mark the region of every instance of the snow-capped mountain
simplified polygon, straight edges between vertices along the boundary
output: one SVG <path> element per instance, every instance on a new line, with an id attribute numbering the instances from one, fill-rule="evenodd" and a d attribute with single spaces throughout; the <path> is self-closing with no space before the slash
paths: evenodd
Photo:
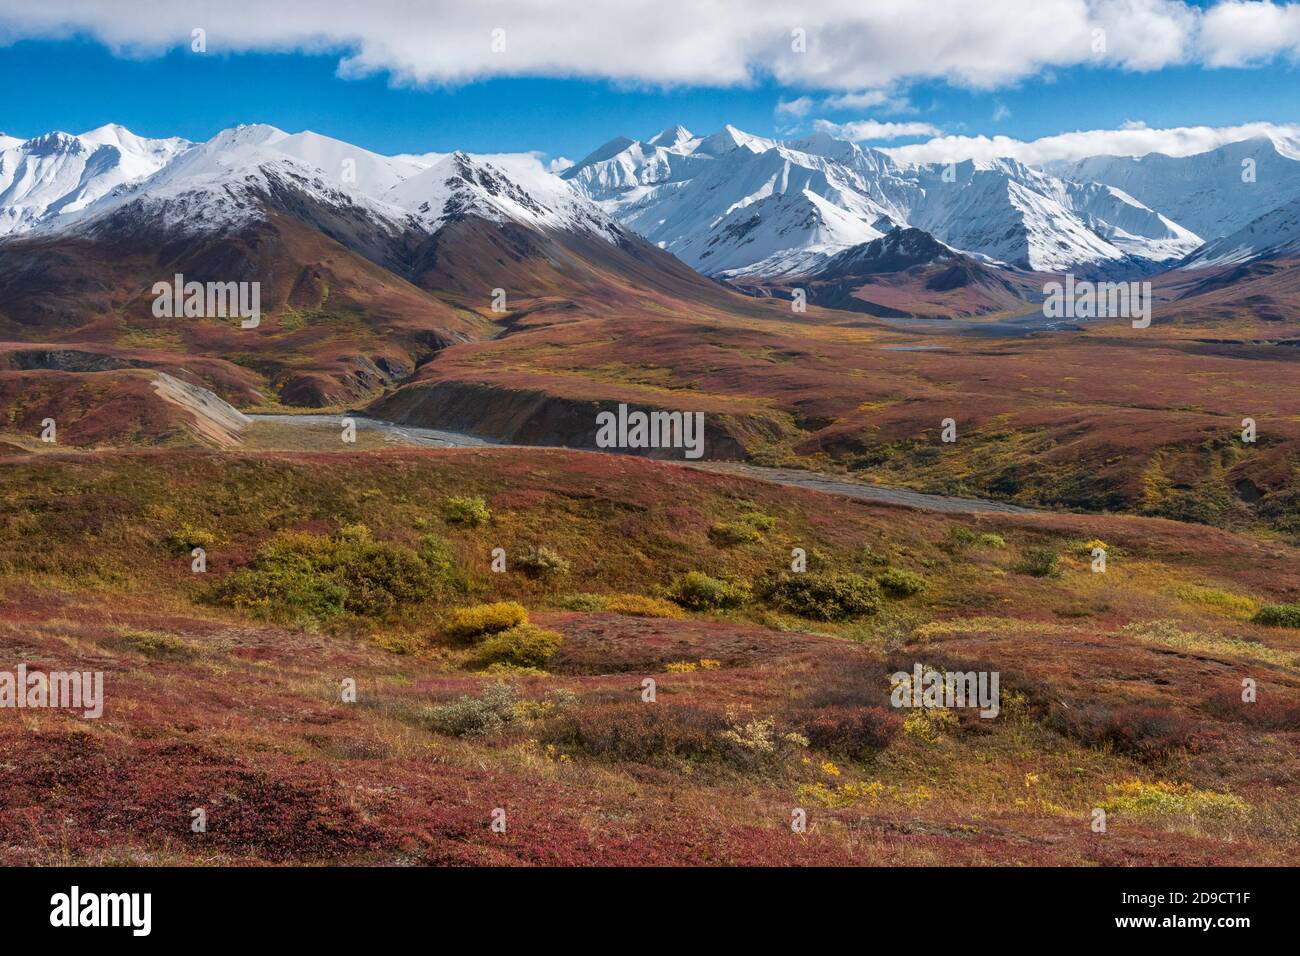
<path id="1" fill-rule="evenodd" d="M 621 227 L 597 207 L 568 188 L 565 183 L 535 163 L 502 161 L 491 163 L 458 151 L 394 185 L 380 196 L 384 201 L 419 218 L 433 231 L 450 219 L 470 213 L 494 222 L 521 222 L 538 228 L 581 231 L 616 242 L 622 234 Z"/>
<path id="2" fill-rule="evenodd" d="M 156 170 L 137 164 L 137 174 L 79 202 L 48 208 L 26 227 L 39 233 L 117 231 L 132 223 L 149 229 L 190 234 L 226 230 L 264 221 L 276 210 L 298 213 L 331 235 L 369 230 L 392 235 L 411 229 L 431 234 L 449 220 L 472 214 L 494 222 L 516 221 L 535 228 L 574 230 L 615 242 L 625 233 L 618 223 L 528 157 L 489 162 L 457 151 L 428 165 L 417 158 L 386 157 L 313 132 L 292 134 L 258 123 L 224 130 L 203 144 L 189 145 Z M 71 141 L 67 148 L 77 153 L 81 141 Z"/>
<path id="3" fill-rule="evenodd" d="M 643 141 L 617 137 L 556 177 L 528 154 L 485 157 L 463 153 L 385 156 L 312 132 L 289 133 L 263 124 L 226 129 L 204 143 L 138 137 L 120 126 L 110 125 L 76 136 L 55 131 L 26 141 L 0 134 L 0 238 L 137 226 L 191 234 L 236 229 L 285 211 L 368 256 L 395 236 L 432 233 L 465 216 L 537 229 L 569 231 L 618 243 L 634 232 L 705 274 L 741 283 L 816 273 L 838 253 L 879 239 L 899 227 L 923 230 L 945 245 L 985 263 L 1030 271 L 1132 274 L 1174 265 L 1248 256 L 1284 243 L 1288 203 L 1300 194 L 1300 144 L 1260 137 L 1193 156 L 1099 157 L 1038 169 L 1010 159 L 903 165 L 884 152 L 837 139 L 825 132 L 787 142 L 751 135 L 731 125 L 704 137 L 676 124 Z M 1215 251 L 1195 254 L 1209 240 Z"/>
<path id="4" fill-rule="evenodd" d="M 786 143 L 753 136 L 730 126 L 704 138 L 676 125 L 645 141 L 614 139 L 562 174 L 578 189 L 628 226 L 708 275 L 770 277 L 806 272 L 842 249 L 875 239 L 896 226 L 915 226 L 966 253 L 1022 268 L 1052 272 L 1081 267 L 1140 269 L 1182 257 L 1202 243 L 1199 236 L 1114 187 L 1065 180 L 1011 160 L 935 165 L 900 166 L 887 153 L 833 138 L 824 132 Z"/>
<path id="5" fill-rule="evenodd" d="M 1096 156 L 1074 162 L 1048 164 L 1051 171 L 1070 180 L 1109 184 L 1209 241 L 1226 236 L 1300 194 L 1300 143 L 1261 136 L 1229 144 L 1195 155 L 1175 157 L 1154 153 L 1138 158 L 1114 156 Z"/>
<path id="6" fill-rule="evenodd" d="M 1218 266 L 1234 265 L 1256 259 L 1300 256 L 1300 194 L 1289 202 L 1260 216 L 1231 234 L 1208 243 L 1198 250 L 1183 263 L 1183 268 L 1194 269 Z"/>
<path id="7" fill-rule="evenodd" d="M 179 138 L 148 139 L 134 135 L 121 126 L 110 124 L 80 135 L 53 132 L 24 141 L 0 135 L 0 236 L 23 232 L 60 215 L 81 210 L 120 185 L 149 177 L 190 148 L 190 142 Z"/>

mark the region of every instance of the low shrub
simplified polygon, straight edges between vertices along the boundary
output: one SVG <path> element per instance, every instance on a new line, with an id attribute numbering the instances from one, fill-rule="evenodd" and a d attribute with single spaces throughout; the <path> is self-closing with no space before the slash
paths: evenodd
<path id="1" fill-rule="evenodd" d="M 419 554 L 405 546 L 373 540 L 364 524 L 342 527 L 333 537 L 299 532 L 279 532 L 260 547 L 248 565 L 223 579 L 206 595 L 209 601 L 273 618 L 322 620 L 346 611 L 363 617 L 386 618 L 400 607 L 426 601 L 444 582 L 444 577 Z"/>
<path id="2" fill-rule="evenodd" d="M 685 616 L 678 606 L 666 600 L 635 594 L 621 594 L 609 598 L 605 605 L 605 609 L 611 612 L 632 616 L 647 617 L 680 618 Z"/>
<path id="3" fill-rule="evenodd" d="M 528 623 L 528 617 L 526 609 L 516 602 L 497 602 L 455 609 L 444 629 L 449 637 L 460 640 L 474 639 L 485 635 L 504 631 Z"/>
<path id="4" fill-rule="evenodd" d="M 535 579 L 550 579 L 567 574 L 570 570 L 570 563 L 555 551 L 545 546 L 527 546 L 514 557 L 514 564 L 529 577 Z"/>
<path id="5" fill-rule="evenodd" d="M 902 730 L 908 735 L 929 744 L 936 744 L 959 726 L 959 718 L 953 710 L 945 708 L 912 708 L 902 720 Z"/>
<path id="6" fill-rule="evenodd" d="M 424 721 L 432 730 L 449 736 L 466 737 L 480 736 L 499 731 L 516 719 L 517 694 L 510 685 L 500 682 L 486 687 L 478 698 L 462 695 L 457 701 L 429 708 L 423 715 Z"/>
<path id="7" fill-rule="evenodd" d="M 1172 590 L 1173 595 L 1183 601 L 1205 607 L 1211 608 L 1241 619 L 1250 619 L 1260 610 L 1260 603 L 1255 599 L 1245 595 L 1236 594 L 1217 588 L 1192 584 L 1176 585 Z"/>
<path id="8" fill-rule="evenodd" d="M 472 527 L 478 527 L 488 524 L 491 514 L 487 504 L 483 496 L 453 496 L 445 500 L 443 511 L 444 517 L 447 522 Z"/>
<path id="9" fill-rule="evenodd" d="M 1290 603 L 1288 604 L 1279 604 L 1265 605 L 1258 610 L 1252 618 L 1252 622 L 1267 626 L 1300 628 L 1300 603 Z"/>
<path id="10" fill-rule="evenodd" d="M 118 628 L 114 630 L 130 648 L 151 658 L 181 660 L 193 660 L 201 655 L 202 649 L 199 645 L 174 635 L 156 631 L 147 631 L 124 628 Z"/>
<path id="11" fill-rule="evenodd" d="M 813 747 L 853 759 L 865 759 L 886 748 L 902 728 L 903 720 L 899 715 L 882 707 L 828 707 L 817 713 L 802 725 L 802 731 Z"/>
<path id="12" fill-rule="evenodd" d="M 784 573 L 765 582 L 761 590 L 762 599 L 777 609 L 815 620 L 838 621 L 873 614 L 881 608 L 882 602 L 879 586 L 873 581 L 853 572 L 799 573 Z"/>
<path id="13" fill-rule="evenodd" d="M 758 542 L 763 540 L 763 534 L 757 527 L 744 521 L 728 522 L 718 522 L 714 523 L 709 529 L 708 536 L 711 542 L 717 547 L 726 547 Z"/>
<path id="14" fill-rule="evenodd" d="M 1059 554 L 1055 548 L 1040 546 L 1026 549 L 1012 567 L 1013 572 L 1036 577 L 1054 577 L 1060 575 L 1059 562 Z"/>
<path id="15" fill-rule="evenodd" d="M 1146 760 L 1157 759 L 1179 749 L 1194 750 L 1216 734 L 1204 731 L 1193 721 L 1164 709 L 1146 706 L 1125 705 L 1114 707 L 1093 703 L 1076 703 L 1068 707 L 1058 704 L 1053 706 L 1048 716 L 1048 725 L 1059 732 L 1086 745 L 1107 749 Z"/>
<path id="16" fill-rule="evenodd" d="M 305 619 L 323 620 L 343 613 L 347 595 L 344 588 L 313 568 L 307 559 L 290 563 L 265 563 L 236 571 L 219 582 L 208 595 L 209 601 L 263 617 L 293 620 Z"/>
<path id="17" fill-rule="evenodd" d="M 718 735 L 723 747 L 723 760 L 743 770 L 755 770 L 774 771 L 782 769 L 794 757 L 802 753 L 809 745 L 809 739 L 795 732 L 778 730 L 774 717 L 747 718 L 734 713 L 728 713 L 728 728 Z"/>
<path id="18" fill-rule="evenodd" d="M 586 707 L 566 713 L 550 723 L 541 736 L 540 741 L 567 751 L 584 753 L 600 759 L 662 765 L 701 760 L 719 760 L 723 747 L 717 736 L 728 726 L 721 712 L 689 704 L 627 702 Z"/>
<path id="19" fill-rule="evenodd" d="M 558 632 L 530 624 L 521 624 L 515 627 L 488 635 L 478 646 L 476 660 L 480 667 L 502 664 L 514 667 L 528 667 L 541 668 L 552 657 L 562 644 L 564 638 Z"/>
<path id="20" fill-rule="evenodd" d="M 214 544 L 216 539 L 214 534 L 185 522 L 170 534 L 169 539 L 171 546 L 179 552 L 188 553 L 197 548 L 209 549 Z"/>
<path id="21" fill-rule="evenodd" d="M 595 612 L 604 610 L 607 606 L 609 599 L 606 595 L 580 592 L 561 596 L 555 600 L 555 605 L 566 610 L 584 612 Z"/>
<path id="22" fill-rule="evenodd" d="M 891 568 L 876 577 L 876 582 L 885 593 L 893 597 L 902 598 L 919 594 L 927 588 L 927 581 L 922 575 L 908 570 Z"/>
<path id="23" fill-rule="evenodd" d="M 988 532 L 978 532 L 960 525 L 949 526 L 945 539 L 940 545 L 949 551 L 957 551 L 972 547 L 999 549 L 1006 547 L 1005 539 L 999 534 Z"/>
<path id="24" fill-rule="evenodd" d="M 1108 785 L 1106 798 L 1099 805 L 1108 812 L 1144 817 L 1174 816 L 1219 822 L 1232 822 L 1241 820 L 1250 814 L 1251 808 L 1246 802 L 1234 795 L 1193 789 L 1190 785 L 1132 780 Z"/>
<path id="25" fill-rule="evenodd" d="M 668 599 L 689 610 L 704 611 L 733 608 L 743 604 L 749 597 L 748 589 L 741 584 L 716 579 L 696 570 L 674 580 L 666 592 Z"/>
<path id="26" fill-rule="evenodd" d="M 760 511 L 747 511 L 733 521 L 717 521 L 711 527 L 708 533 L 711 542 L 717 547 L 726 547 L 759 542 L 767 532 L 774 530 L 777 524 L 777 519 Z"/>
<path id="27" fill-rule="evenodd" d="M 1269 730 L 1300 731 L 1300 698 L 1293 696 L 1288 698 L 1279 695 L 1280 689 L 1268 689 L 1261 693 L 1255 701 L 1242 701 L 1240 688 L 1233 688 L 1211 697 L 1206 703 L 1206 709 L 1213 715 L 1219 718 Z"/>

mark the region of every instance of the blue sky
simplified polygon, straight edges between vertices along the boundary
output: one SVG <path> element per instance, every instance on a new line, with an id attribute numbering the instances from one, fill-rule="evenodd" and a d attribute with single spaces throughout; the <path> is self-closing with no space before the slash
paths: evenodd
<path id="1" fill-rule="evenodd" d="M 1300 82 L 1293 55 L 1237 56 L 1252 62 L 1221 66 L 1206 61 L 1224 54 L 1188 54 L 1156 69 L 1134 69 L 1131 60 L 1157 44 L 1149 43 L 1120 65 L 1077 65 L 1070 55 L 1056 54 L 1061 63 L 999 62 L 996 75 L 971 78 L 969 61 L 955 61 L 943 76 L 927 76 L 923 56 L 913 69 L 904 60 L 874 88 L 888 92 L 883 106 L 837 109 L 830 98 L 862 87 L 828 85 L 826 73 L 805 77 L 758 65 L 738 80 L 722 66 L 716 78 L 687 62 L 665 82 L 658 64 L 618 76 L 616 67 L 586 61 L 578 50 L 572 67 L 550 61 L 522 70 L 543 75 L 495 76 L 474 64 L 451 70 L 375 40 L 361 67 L 346 62 L 358 45 L 344 40 L 325 43 L 326 52 L 301 52 L 313 43 L 281 42 L 290 52 L 189 51 L 183 30 L 134 49 L 90 23 L 83 31 L 9 26 L 9 44 L 0 46 L 0 88 L 7 90 L 0 130 L 24 138 L 56 128 L 75 133 L 116 121 L 142 135 L 203 139 L 240 122 L 267 122 L 292 132 L 309 128 L 384 153 L 465 150 L 476 152 L 535 151 L 576 159 L 617 134 L 645 137 L 677 121 L 697 132 L 711 132 L 728 122 L 759 135 L 798 135 L 819 120 L 849 130 L 858 122 L 920 124 L 921 135 L 890 135 L 875 144 L 893 146 L 926 141 L 937 134 L 955 137 L 1000 136 L 1026 141 L 1077 130 L 1112 130 L 1138 122 L 1154 129 L 1189 126 L 1234 126 L 1249 122 L 1291 124 L 1300 121 Z M 6 2 L 0 0 L 0 42 L 6 35 Z M 803 107 L 780 112 L 778 104 L 802 99 Z M 255 38 L 228 45 L 256 49 Z M 924 55 L 925 36 L 911 38 Z M 564 78 L 575 71 L 597 75 Z M 849 49 L 848 57 L 870 55 Z"/>

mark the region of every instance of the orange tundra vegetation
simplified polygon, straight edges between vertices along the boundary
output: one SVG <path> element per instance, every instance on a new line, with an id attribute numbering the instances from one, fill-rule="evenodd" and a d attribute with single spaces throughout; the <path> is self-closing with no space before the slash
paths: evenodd
<path id="1" fill-rule="evenodd" d="M 1296 549 L 1285 542 L 1149 517 L 1052 514 L 947 515 L 858 501 L 631 457 L 554 450 L 394 449 L 339 452 L 156 450 L 57 451 L 11 456 L 0 473 L 0 647 L 31 667 L 103 670 L 105 712 L 96 722 L 62 711 L 0 710 L 0 861 L 7 863 L 465 863 L 1284 864 L 1300 838 L 1300 629 L 1251 620 L 1260 606 L 1294 602 L 1300 589 Z M 969 710 L 894 709 L 888 675 L 919 665 L 941 671 L 999 671 L 1001 712 L 990 721 Z M 546 548 L 565 565 L 553 574 L 511 570 L 513 557 Z M 796 593 L 784 585 L 793 548 L 807 551 L 807 577 Z M 447 510 L 452 497 L 482 503 L 472 523 Z M 1052 554 L 1054 574 L 1031 573 L 1026 554 Z M 505 834 L 487 827 L 497 806 L 509 816 Z M 807 833 L 791 832 L 793 809 L 807 811 Z M 1105 574 L 1090 570 L 1096 546 L 1109 554 Z M 207 571 L 190 570 L 194 546 L 205 547 Z M 195 807 L 207 810 L 207 832 L 190 830 Z M 494 548 L 505 550 L 507 572 L 490 571 Z M 1242 680 L 1254 681 L 1258 703 L 1242 703 Z M 1106 809 L 1106 832 L 1092 830 L 1094 808 Z M 718 536 L 719 522 L 755 533 Z"/>

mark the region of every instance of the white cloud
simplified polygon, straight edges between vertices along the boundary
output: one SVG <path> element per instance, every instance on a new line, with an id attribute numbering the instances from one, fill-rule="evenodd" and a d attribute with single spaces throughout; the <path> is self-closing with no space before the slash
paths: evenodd
<path id="1" fill-rule="evenodd" d="M 814 104 L 813 98 L 807 96 L 802 96 L 792 100 L 779 99 L 774 111 L 779 115 L 801 118 L 807 115 L 811 110 Z"/>
<path id="2" fill-rule="evenodd" d="M 937 136 L 940 131 L 930 124 L 919 122 L 881 122 L 873 120 L 856 121 L 840 124 L 823 119 L 816 119 L 813 124 L 815 129 L 826 132 L 837 138 L 857 142 L 883 140 L 920 136 Z"/>
<path id="3" fill-rule="evenodd" d="M 1004 157 L 1017 159 L 1029 165 L 1059 160 L 1074 160 L 1096 155 L 1142 156 L 1152 152 L 1181 156 L 1204 152 L 1222 145 L 1258 136 L 1268 136 L 1293 143 L 1300 135 L 1300 125 L 1279 125 L 1267 123 L 1251 123 L 1228 127 L 1183 127 L 1155 129 L 1131 121 L 1118 130 L 1092 130 L 1063 133 L 1027 142 L 1004 136 L 938 136 L 924 143 L 883 149 L 901 163 L 935 162 L 944 163 L 970 159 L 985 160 Z"/>
<path id="4" fill-rule="evenodd" d="M 874 110 L 886 113 L 907 113 L 916 112 L 915 108 L 906 97 L 893 91 L 877 89 L 829 96 L 822 101 L 823 108 L 830 110 Z"/>
<path id="5" fill-rule="evenodd" d="M 1264 2 L 1226 2 L 1217 5 L 1206 13 L 1202 26 L 1200 41 L 1205 61 L 1211 66 L 1237 66 L 1266 61 L 1282 54 L 1295 55 L 1300 52 L 1300 3 L 1278 4 Z"/>
<path id="6" fill-rule="evenodd" d="M 551 159 L 547 166 L 548 171 L 557 175 L 561 173 L 575 165 L 575 161 L 563 156 L 559 156 Z"/>
<path id="7" fill-rule="evenodd" d="M 768 76 L 793 87 L 845 91 L 878 90 L 931 77 L 975 88 L 992 88 L 1086 62 L 1128 70 L 1151 70 L 1194 60 L 1216 65 L 1253 63 L 1300 50 L 1297 4 L 1227 0 L 1206 11 L 1184 0 L 1000 0 L 996 3 L 941 0 L 822 0 L 801 10 L 783 0 L 748 0 L 744 3 L 691 0 L 624 0 L 593 15 L 589 0 L 483 0 L 472 5 L 461 0 L 367 0 L 318 0 L 310 4 L 247 0 L 105 3 L 100 0 L 0 0 L 0 43 L 30 37 L 90 36 L 127 55 L 153 55 L 167 49 L 189 49 L 192 29 L 205 29 L 209 56 L 239 51 L 303 50 L 338 54 L 342 76 L 388 73 L 397 84 L 456 83 L 492 76 L 577 76 L 659 84 L 747 84 Z M 806 52 L 797 52 L 791 31 L 805 30 Z M 504 51 L 493 52 L 493 33 L 504 29 Z M 1105 52 L 1094 52 L 1101 36 Z"/>
<path id="8" fill-rule="evenodd" d="M 1002 103 L 998 103 L 995 108 L 992 118 L 994 122 L 1000 122 L 1010 117 L 1011 113 L 1010 109 Z"/>

